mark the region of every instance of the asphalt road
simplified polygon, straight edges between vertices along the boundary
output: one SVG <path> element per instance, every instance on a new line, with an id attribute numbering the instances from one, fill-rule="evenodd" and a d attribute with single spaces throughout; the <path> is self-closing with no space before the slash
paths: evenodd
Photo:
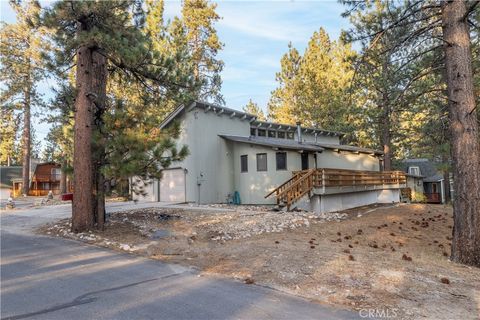
<path id="1" fill-rule="evenodd" d="M 248 285 L 232 280 L 202 275 L 197 270 L 147 259 L 129 254 L 124 254 L 64 239 L 34 235 L 31 230 L 37 225 L 68 216 L 70 212 L 70 205 L 43 209 L 24 210 L 1 214 L 1 319 L 203 319 L 359 319 L 358 313 L 336 309 L 256 285 Z M 133 204 L 109 205 L 109 211 L 120 210 Z"/>

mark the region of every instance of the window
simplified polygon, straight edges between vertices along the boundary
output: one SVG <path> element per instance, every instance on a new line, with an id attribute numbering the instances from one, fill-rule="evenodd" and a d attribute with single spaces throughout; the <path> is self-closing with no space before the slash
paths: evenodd
<path id="1" fill-rule="evenodd" d="M 265 137 L 266 135 L 266 130 L 264 129 L 258 129 L 257 132 L 259 137 Z"/>
<path id="2" fill-rule="evenodd" d="M 294 137 L 294 132 L 287 132 L 286 136 L 287 134 L 287 139 L 292 139 L 293 141 Z"/>
<path id="3" fill-rule="evenodd" d="M 414 175 L 420 176 L 418 175 L 420 175 L 420 171 L 419 167 L 409 167 L 409 174 Z"/>
<path id="4" fill-rule="evenodd" d="M 241 155 L 240 159 L 241 161 L 241 170 L 242 174 L 244 172 L 248 172 L 248 155 Z"/>
<path id="5" fill-rule="evenodd" d="M 269 130 L 268 133 L 268 137 L 271 138 L 276 138 L 276 131 Z"/>
<path id="6" fill-rule="evenodd" d="M 52 168 L 51 171 L 51 179 L 55 181 L 56 181 L 60 180 L 61 174 L 61 169 L 59 168 Z"/>
<path id="7" fill-rule="evenodd" d="M 276 155 L 276 170 L 287 170 L 287 153 L 285 152 L 277 152 Z"/>
<path id="8" fill-rule="evenodd" d="M 256 155 L 257 159 L 257 171 L 261 172 L 262 171 L 267 171 L 267 154 L 265 153 L 260 153 Z"/>
<path id="9" fill-rule="evenodd" d="M 250 135 L 252 136 L 256 136 L 256 128 L 250 128 Z"/>
<path id="10" fill-rule="evenodd" d="M 278 131 L 277 133 L 277 137 L 281 139 L 285 139 L 285 132 L 283 131 Z"/>

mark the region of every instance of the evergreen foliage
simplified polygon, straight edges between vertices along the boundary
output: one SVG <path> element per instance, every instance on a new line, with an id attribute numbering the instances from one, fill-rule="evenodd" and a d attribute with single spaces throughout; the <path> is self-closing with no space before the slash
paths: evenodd
<path id="1" fill-rule="evenodd" d="M 68 117 L 73 114 L 75 121 L 86 123 L 86 127 L 76 124 L 74 142 L 79 151 L 82 143 L 89 143 L 83 147 L 85 160 L 74 157 L 75 190 L 92 188 L 94 196 L 91 202 L 92 210 L 85 215 L 81 202 L 74 209 L 74 231 L 89 229 L 96 222 L 102 228 L 104 209 L 104 189 L 110 179 L 122 179 L 136 175 L 148 178 L 160 176 L 161 170 L 174 161 L 184 158 L 188 152 L 186 146 L 178 146 L 172 141 L 179 133 L 178 127 L 160 130 L 158 125 L 162 117 L 173 104 L 190 100 L 197 87 L 197 82 L 187 68 L 177 68 L 177 62 L 185 58 L 183 50 L 162 51 L 158 49 L 171 41 L 164 34 L 161 4 L 149 2 L 147 6 L 152 15 L 146 20 L 141 1 L 90 1 L 86 2 L 62 1 L 54 4 L 44 15 L 44 24 L 53 30 L 57 50 L 50 56 L 51 66 L 57 70 L 63 69 L 60 75 L 65 74 L 71 67 L 76 69 L 75 88 L 66 86 L 57 95 L 57 106 L 63 101 L 70 101 L 61 107 L 61 122 L 64 126 Z M 78 188 L 77 183 L 91 173 L 77 171 L 93 169 L 94 181 L 85 180 Z M 91 129 L 91 141 L 79 141 L 80 134 L 88 134 Z M 57 135 L 56 141 L 64 139 L 63 134 Z M 92 161 L 90 165 L 78 161 Z M 93 113 L 84 112 L 91 109 Z M 100 68 L 108 70 L 108 74 Z"/>
<path id="2" fill-rule="evenodd" d="M 257 116 L 257 119 L 261 121 L 266 121 L 267 119 L 263 111 L 258 105 L 258 104 L 254 102 L 250 99 L 246 106 L 244 108 L 243 106 L 243 111 L 250 114 Z"/>
<path id="3" fill-rule="evenodd" d="M 195 95 L 196 99 L 205 101 L 210 99 L 219 104 L 224 104 L 224 99 L 220 92 L 221 86 L 221 79 L 220 74 L 225 63 L 216 57 L 218 53 L 223 47 L 223 43 L 220 40 L 213 25 L 221 18 L 215 11 L 217 4 L 204 0 L 183 0 L 182 17 L 181 22 L 186 33 L 186 41 L 191 58 L 191 62 L 193 67 L 193 73 L 196 80 L 201 82 L 201 86 Z"/>
<path id="4" fill-rule="evenodd" d="M 41 51 L 49 48 L 45 40 L 46 30 L 39 23 L 40 6 L 37 0 L 23 1 L 9 1 L 16 14 L 16 22 L 11 24 L 2 23 L 0 27 L 0 80 L 2 84 L 2 90 L 0 94 L 0 101 L 2 112 L 6 116 L 2 121 L 2 129 L 7 135 L 5 140 L 1 142 L 2 161 L 18 158 L 15 147 L 19 145 L 12 142 L 19 128 L 17 116 L 22 115 L 22 160 L 23 194 L 28 194 L 29 186 L 29 171 L 32 147 L 31 118 L 32 109 L 42 105 L 41 97 L 37 90 L 36 86 L 45 76 Z"/>
<path id="5" fill-rule="evenodd" d="M 350 45 L 341 40 L 332 41 L 325 30 L 322 28 L 313 34 L 303 55 L 301 55 L 290 43 L 288 52 L 281 59 L 281 71 L 275 76 L 280 86 L 273 91 L 268 107 L 269 117 L 280 123 L 294 124 L 299 120 L 304 126 L 321 127 L 326 129 L 342 131 L 353 132 L 347 129 L 349 112 L 348 111 L 349 85 L 353 75 L 353 61 L 355 54 Z"/>

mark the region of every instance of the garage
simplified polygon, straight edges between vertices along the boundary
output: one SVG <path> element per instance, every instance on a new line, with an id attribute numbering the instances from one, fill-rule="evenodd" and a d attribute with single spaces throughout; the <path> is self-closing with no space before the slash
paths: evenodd
<path id="1" fill-rule="evenodd" d="M 185 171 L 181 168 L 177 168 L 175 169 L 167 169 L 162 171 L 162 178 L 160 182 L 160 201 L 171 202 L 186 202 L 185 187 Z"/>

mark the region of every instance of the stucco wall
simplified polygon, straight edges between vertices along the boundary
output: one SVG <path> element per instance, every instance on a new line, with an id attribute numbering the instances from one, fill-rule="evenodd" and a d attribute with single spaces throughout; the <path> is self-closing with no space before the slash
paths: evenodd
<path id="1" fill-rule="evenodd" d="M 232 145 L 219 136 L 219 134 L 242 135 L 248 135 L 250 128 L 250 123 L 246 120 L 242 120 L 236 117 L 232 118 L 224 115 L 217 115 L 212 112 L 205 112 L 203 109 L 193 108 L 179 117 L 182 132 L 180 138 L 177 142 L 178 145 L 187 145 L 191 154 L 183 161 L 174 165 L 187 169 L 186 178 L 186 198 L 188 202 L 198 202 L 199 198 L 201 203 L 221 203 L 226 202 L 228 195 L 233 193 L 233 181 L 234 177 L 233 166 L 233 152 Z"/>
<path id="2" fill-rule="evenodd" d="M 412 201 L 422 201 L 424 196 L 422 195 L 424 194 L 423 179 L 418 177 L 408 176 L 407 177 L 407 184 L 406 184 L 411 190 Z"/>
<path id="3" fill-rule="evenodd" d="M 310 202 L 311 210 L 318 214 L 321 213 L 333 212 L 357 207 L 377 203 L 397 203 L 400 199 L 400 193 L 399 189 L 391 189 L 387 190 L 374 190 L 361 192 L 337 194 L 325 195 L 315 195 L 311 197 Z"/>
<path id="4" fill-rule="evenodd" d="M 336 144 L 340 144 L 340 140 L 338 136 L 329 136 L 317 135 L 317 142 L 320 143 Z M 305 142 L 315 142 L 315 138 L 314 134 L 306 133 L 302 133 L 302 141 Z M 297 134 L 295 131 L 295 140 L 298 141 Z"/>
<path id="5" fill-rule="evenodd" d="M 318 168 L 332 168 L 354 170 L 376 171 L 380 170 L 378 158 L 368 154 L 360 153 L 358 154 L 345 151 L 336 152 L 336 151 L 326 149 L 318 155 Z"/>
<path id="6" fill-rule="evenodd" d="M 232 143 L 234 146 L 234 179 L 235 191 L 240 192 L 241 202 L 245 204 L 272 204 L 276 203 L 275 197 L 271 197 L 267 199 L 264 198 L 269 192 L 283 183 L 292 177 L 292 171 L 301 170 L 301 154 L 296 151 L 283 151 L 287 153 L 287 170 L 276 170 L 276 151 L 271 148 L 243 143 Z M 263 172 L 257 172 L 256 153 L 267 153 L 267 171 Z M 241 172 L 240 163 L 240 155 L 248 155 L 248 172 Z M 314 159 L 313 154 L 309 154 L 309 167 L 314 168 Z"/>
<path id="7" fill-rule="evenodd" d="M 132 194 L 133 200 L 144 201 L 158 201 L 158 185 L 157 180 L 151 179 L 153 180 L 145 181 L 140 178 L 136 176 L 130 179 L 130 194 Z"/>

